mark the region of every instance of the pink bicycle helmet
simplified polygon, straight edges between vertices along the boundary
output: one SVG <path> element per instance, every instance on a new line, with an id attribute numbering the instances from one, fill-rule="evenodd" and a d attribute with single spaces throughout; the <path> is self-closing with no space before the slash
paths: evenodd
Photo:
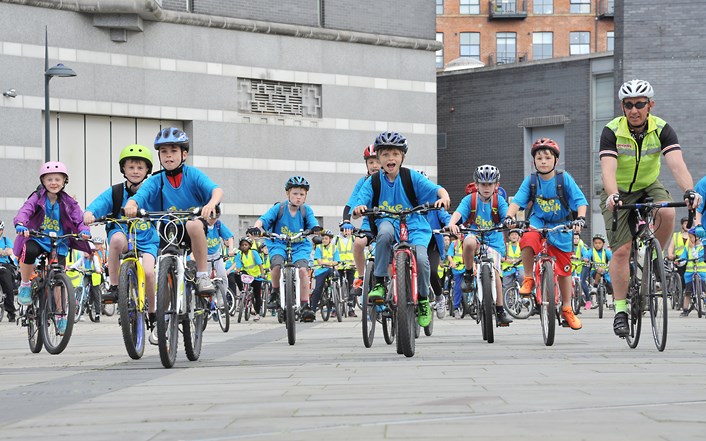
<path id="1" fill-rule="evenodd" d="M 50 161 L 45 163 L 40 167 L 40 171 L 39 175 L 40 179 L 44 175 L 52 173 L 61 173 L 65 175 L 68 180 L 68 170 L 65 164 L 61 162 L 55 161 Z"/>

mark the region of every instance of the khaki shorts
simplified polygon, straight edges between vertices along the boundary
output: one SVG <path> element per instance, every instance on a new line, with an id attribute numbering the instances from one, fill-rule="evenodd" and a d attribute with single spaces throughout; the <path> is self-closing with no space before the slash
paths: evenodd
<path id="1" fill-rule="evenodd" d="M 621 246 L 632 241 L 632 236 L 628 220 L 631 210 L 618 210 L 618 216 L 617 227 L 616 231 L 612 231 L 613 212 L 609 211 L 606 206 L 606 201 L 608 196 L 604 189 L 600 196 L 601 200 L 600 205 L 604 219 L 605 226 L 609 243 L 613 252 Z M 634 204 L 643 201 L 648 197 L 652 197 L 655 202 L 667 202 L 672 201 L 670 194 L 658 180 L 646 188 L 629 193 L 620 191 L 620 195 L 621 201 L 625 204 Z"/>

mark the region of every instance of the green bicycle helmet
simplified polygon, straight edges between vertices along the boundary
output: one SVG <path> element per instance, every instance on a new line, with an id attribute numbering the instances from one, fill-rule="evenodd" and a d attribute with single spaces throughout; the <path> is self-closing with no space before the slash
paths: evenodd
<path id="1" fill-rule="evenodd" d="M 119 159 L 119 164 L 121 173 L 125 174 L 124 169 L 124 164 L 127 159 L 140 159 L 146 161 L 148 166 L 148 170 L 147 175 L 151 175 L 153 166 L 152 159 L 152 153 L 144 146 L 137 144 L 132 144 L 125 147 L 121 152 Z"/>

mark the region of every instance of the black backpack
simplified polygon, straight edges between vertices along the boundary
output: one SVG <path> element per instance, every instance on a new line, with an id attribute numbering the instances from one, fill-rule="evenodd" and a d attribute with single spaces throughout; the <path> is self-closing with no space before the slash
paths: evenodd
<path id="1" fill-rule="evenodd" d="M 417 206 L 418 202 L 412 181 L 410 168 L 400 167 L 399 175 L 406 195 L 413 207 Z M 372 206 L 371 208 L 378 207 L 382 183 L 380 173 L 376 173 L 370 176 L 373 191 Z M 375 234 L 377 234 L 377 228 L 374 217 L 370 216 L 369 218 L 371 231 Z"/>
<path id="2" fill-rule="evenodd" d="M 275 220 L 271 228 L 273 230 L 282 217 L 284 213 L 285 208 L 288 208 L 289 201 L 285 200 L 286 201 L 275 203 L 279 205 L 279 210 Z M 307 212 L 305 208 L 306 204 L 302 204 L 299 208 L 299 212 L 301 213 L 305 230 L 309 229 L 307 225 Z"/>
<path id="3" fill-rule="evenodd" d="M 571 209 L 564 192 L 564 170 L 557 170 L 555 174 L 556 180 L 556 193 L 561 205 L 570 212 L 570 220 L 575 220 L 578 216 L 577 212 Z M 529 200 L 534 201 L 536 194 L 538 177 L 536 171 L 530 174 L 530 195 Z M 533 212 L 535 204 L 533 203 L 531 209 Z"/>

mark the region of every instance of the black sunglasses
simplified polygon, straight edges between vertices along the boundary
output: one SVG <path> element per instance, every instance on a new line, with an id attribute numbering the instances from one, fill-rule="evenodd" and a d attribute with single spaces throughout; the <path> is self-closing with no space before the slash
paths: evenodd
<path id="1" fill-rule="evenodd" d="M 623 102 L 623 107 L 624 105 L 625 109 L 630 110 L 634 107 L 635 107 L 640 110 L 642 109 L 649 104 L 650 101 L 640 101 L 635 103 L 629 102 Z"/>

